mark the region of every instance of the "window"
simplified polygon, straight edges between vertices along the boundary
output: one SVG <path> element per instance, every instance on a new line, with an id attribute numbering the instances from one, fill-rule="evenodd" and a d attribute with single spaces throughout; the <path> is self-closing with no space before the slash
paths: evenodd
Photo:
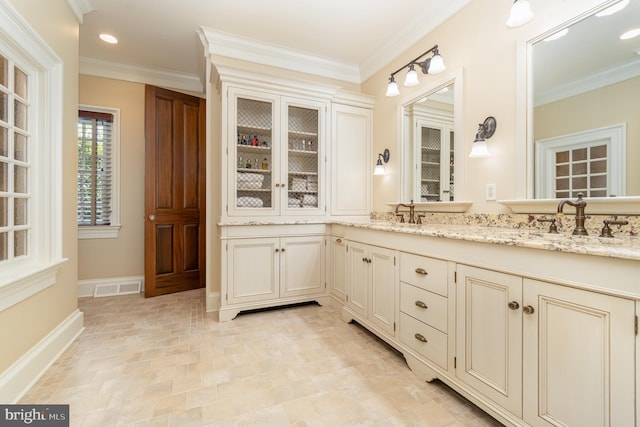
<path id="1" fill-rule="evenodd" d="M 575 198 L 580 191 L 587 197 L 605 197 L 624 196 L 626 187 L 625 168 L 626 124 L 620 124 L 536 141 L 536 198 Z"/>
<path id="2" fill-rule="evenodd" d="M 0 0 L 0 72 L 0 311 L 9 307 L 54 284 L 58 268 L 65 261 L 62 257 L 62 92 L 63 82 L 62 61 L 23 20 L 8 2 Z"/>
<path id="3" fill-rule="evenodd" d="M 118 201 L 118 125 L 118 110 L 82 106 L 79 111 L 77 127 L 78 131 L 77 147 L 78 153 L 78 208 L 77 213 L 80 239 L 99 238 L 116 238 L 119 228 Z"/>

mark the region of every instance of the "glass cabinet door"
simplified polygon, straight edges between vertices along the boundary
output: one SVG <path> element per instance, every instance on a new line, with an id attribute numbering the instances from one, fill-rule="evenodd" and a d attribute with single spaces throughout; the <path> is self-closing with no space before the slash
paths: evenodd
<path id="1" fill-rule="evenodd" d="M 323 104 L 317 104 L 306 102 L 298 102 L 291 100 L 285 100 L 284 104 L 287 136 L 287 146 L 282 152 L 286 152 L 287 198 L 283 201 L 284 209 L 289 213 L 307 214 L 319 210 L 323 203 L 320 196 L 321 177 L 321 158 L 323 135 Z"/>
<path id="2" fill-rule="evenodd" d="M 423 122 L 418 128 L 419 158 L 420 187 L 418 200 L 422 202 L 445 201 L 454 201 L 454 133 L 448 125 L 427 124 Z"/>
<path id="3" fill-rule="evenodd" d="M 236 177 L 235 185 L 230 187 L 235 189 L 235 211 L 252 211 L 261 210 L 272 211 L 276 206 L 273 188 L 274 181 L 273 162 L 275 158 L 274 144 L 276 144 L 273 125 L 274 121 L 274 102 L 270 100 L 261 100 L 239 95 L 235 98 L 235 128 L 236 148 L 235 162 Z"/>

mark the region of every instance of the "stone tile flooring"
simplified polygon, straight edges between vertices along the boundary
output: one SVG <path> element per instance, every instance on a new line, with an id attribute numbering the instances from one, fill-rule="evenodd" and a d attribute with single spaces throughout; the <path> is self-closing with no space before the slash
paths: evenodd
<path id="1" fill-rule="evenodd" d="M 84 312 L 86 329 L 22 399 L 21 403 L 70 403 L 71 427 L 94 427 L 124 425 L 147 426 L 442 426 L 496 426 L 500 424 L 438 381 L 427 383 L 418 379 L 408 368 L 402 356 L 357 325 L 344 323 L 334 308 L 311 305 L 240 315 L 232 321 L 220 323 L 204 309 L 204 289 L 147 299 L 137 295 L 79 299 L 79 308 Z"/>

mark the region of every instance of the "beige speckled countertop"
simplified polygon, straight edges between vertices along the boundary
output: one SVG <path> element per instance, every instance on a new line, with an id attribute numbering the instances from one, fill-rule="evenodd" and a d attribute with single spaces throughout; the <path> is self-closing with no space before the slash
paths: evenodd
<path id="1" fill-rule="evenodd" d="M 424 224 L 420 225 L 382 221 L 372 221 L 368 222 L 333 222 L 337 224 L 353 227 L 384 231 L 404 233 L 424 236 L 445 238 L 539 249 L 635 260 L 640 260 L 640 237 L 627 235 L 616 235 L 612 238 L 603 238 L 595 236 L 575 236 L 568 234 L 551 234 L 535 229 L 522 229 L 442 224 Z"/>
<path id="2" fill-rule="evenodd" d="M 567 233 L 557 234 L 550 234 L 537 229 L 492 227 L 472 225 L 431 224 L 412 224 L 373 220 L 364 222 L 328 221 L 307 221 L 303 220 L 279 221 L 260 220 L 247 222 L 238 221 L 219 223 L 218 226 L 253 226 L 276 225 L 333 224 L 374 230 L 453 239 L 513 246 L 590 255 L 635 260 L 640 260 L 640 237 L 620 232 L 614 233 L 614 238 L 602 238 L 594 235 L 584 236 L 574 236 Z"/>

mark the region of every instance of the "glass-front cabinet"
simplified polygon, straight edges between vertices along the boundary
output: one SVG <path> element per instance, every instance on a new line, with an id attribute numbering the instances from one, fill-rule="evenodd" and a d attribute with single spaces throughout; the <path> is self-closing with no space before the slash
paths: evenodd
<path id="1" fill-rule="evenodd" d="M 442 122 L 436 122 L 419 119 L 416 122 L 416 146 L 419 151 L 416 156 L 418 163 L 416 167 L 420 175 L 420 186 L 414 200 L 423 202 L 440 201 L 454 201 L 454 133 L 450 124 Z"/>
<path id="2" fill-rule="evenodd" d="M 229 99 L 229 142 L 228 211 L 230 216 L 279 215 L 317 215 L 325 212 L 323 174 L 324 169 L 325 113 L 327 108 L 324 102 L 284 96 L 235 88 L 230 88 Z"/>

